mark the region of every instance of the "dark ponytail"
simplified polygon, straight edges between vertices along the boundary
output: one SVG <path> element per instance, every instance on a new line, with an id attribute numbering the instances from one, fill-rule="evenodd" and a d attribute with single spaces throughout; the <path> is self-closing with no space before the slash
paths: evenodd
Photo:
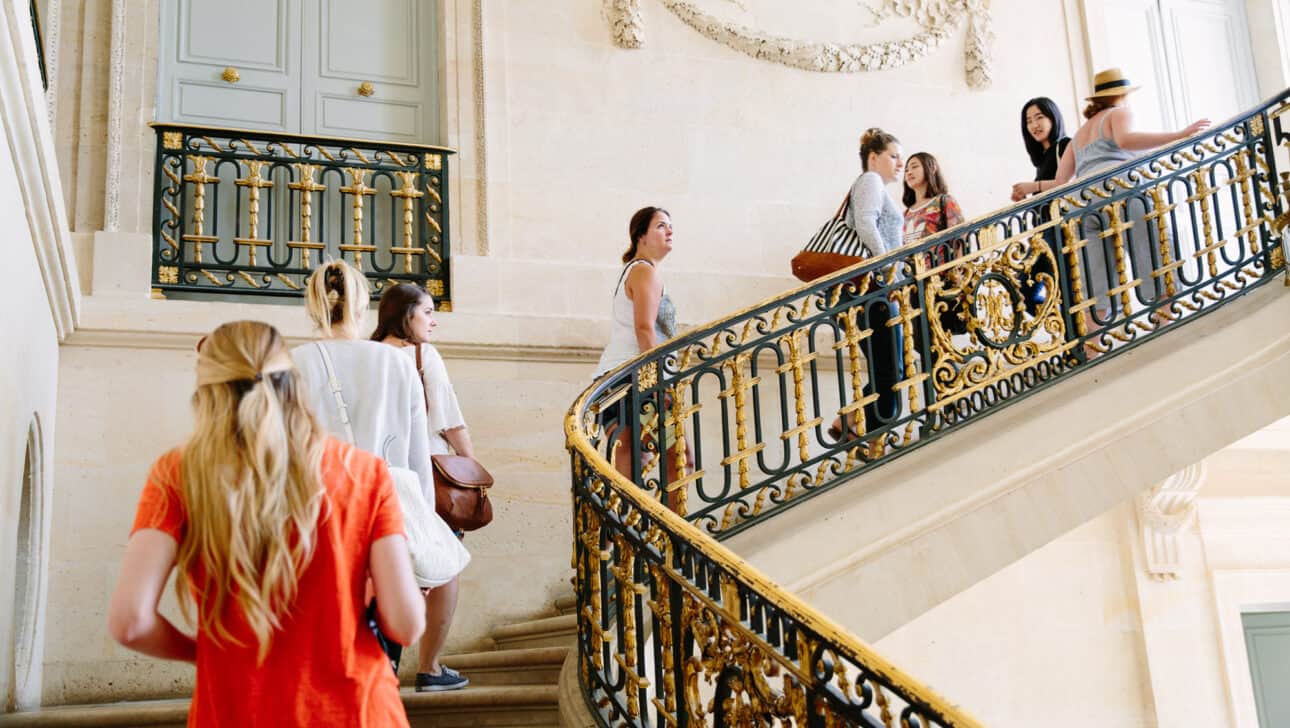
<path id="1" fill-rule="evenodd" d="M 622 256 L 622 262 L 626 264 L 636 257 L 639 240 L 648 233 L 653 217 L 660 212 L 670 217 L 670 213 L 661 207 L 647 206 L 637 211 L 631 218 L 629 224 L 629 236 L 630 246 Z"/>

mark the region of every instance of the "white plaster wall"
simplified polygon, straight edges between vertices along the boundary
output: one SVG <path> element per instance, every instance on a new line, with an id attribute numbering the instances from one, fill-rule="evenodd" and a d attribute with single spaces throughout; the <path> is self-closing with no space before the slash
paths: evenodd
<path id="1" fill-rule="evenodd" d="M 0 143 L 0 225 L 4 230 L 5 262 L 9 280 L 0 289 L 0 310 L 8 313 L 0 318 L 0 555 L 0 626 L 0 710 L 14 679 L 14 592 L 17 574 L 15 561 L 21 492 L 29 428 L 38 420 L 44 438 L 44 493 L 36 493 L 39 502 L 49 503 L 50 475 L 53 471 L 53 436 L 58 354 L 58 339 L 42 281 L 10 147 L 9 129 L 0 124 L 4 131 L 4 143 Z M 39 689 L 39 670 L 36 674 L 18 676 L 21 702 L 31 705 Z M 41 645 L 37 639 L 35 658 L 39 666 Z M 30 588 L 40 589 L 44 584 L 38 579 Z M 35 523 L 43 533 L 45 524 Z"/>
<path id="2" fill-rule="evenodd" d="M 1077 112 L 1062 0 L 998 0 L 992 4 L 996 35 L 993 86 L 981 92 L 966 88 L 962 30 L 924 60 L 894 71 L 849 74 L 812 73 L 753 59 L 701 36 L 656 2 L 642 2 L 647 38 L 641 50 L 614 47 L 598 2 L 498 3 L 487 7 L 490 232 L 497 280 L 478 280 L 480 289 L 501 288 L 500 310 L 599 316 L 608 296 L 603 276 L 591 272 L 617 269 L 629 215 L 640 206 L 656 203 L 672 210 L 677 244 L 667 263 L 667 279 L 684 319 L 702 322 L 789 286 L 788 260 L 834 209 L 859 171 L 857 140 L 866 127 L 879 126 L 898 135 L 906 152 L 935 152 L 969 218 L 1007 205 L 1011 183 L 1034 176 L 1019 135 L 1020 104 L 1037 94 L 1053 96 L 1071 119 Z M 749 0 L 746 13 L 714 0 L 699 5 L 765 31 L 801 38 L 867 42 L 908 37 L 917 27 L 904 20 L 871 27 L 861 6 L 841 0 L 787 6 L 770 0 Z M 528 282 L 521 297 L 510 290 L 520 280 Z"/>
<path id="3" fill-rule="evenodd" d="M 912 621 L 876 643 L 879 651 L 990 726 L 1040 725 L 1050 728 L 1096 725 L 1108 728 L 1143 728 L 1156 725 L 1151 711 L 1150 688 L 1142 647 L 1142 625 L 1133 585 L 1131 541 L 1135 524 L 1132 506 L 1120 506 L 1036 551 Z"/>
<path id="4" fill-rule="evenodd" d="M 1197 504 L 1198 517 L 1179 533 L 1179 571 L 1175 579 L 1154 579 L 1146 573 L 1140 524 L 1131 504 L 1121 505 L 1063 536 L 918 617 L 876 643 L 878 650 L 989 725 L 1100 726 L 1204 726 L 1245 728 L 1257 725 L 1240 620 L 1241 611 L 1290 604 L 1290 457 L 1290 441 L 1275 426 L 1266 432 L 1265 444 L 1279 435 L 1281 450 L 1230 448 L 1206 459 L 1207 477 Z"/>

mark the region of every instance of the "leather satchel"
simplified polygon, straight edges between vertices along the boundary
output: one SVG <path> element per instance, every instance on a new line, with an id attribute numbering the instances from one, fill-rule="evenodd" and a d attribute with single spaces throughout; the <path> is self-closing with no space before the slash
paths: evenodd
<path id="1" fill-rule="evenodd" d="M 494 482 L 493 477 L 478 461 L 471 457 L 459 455 L 435 455 L 431 458 L 434 471 L 436 513 L 454 530 L 473 531 L 489 524 L 493 517 L 493 510 L 487 492 Z"/>
<path id="2" fill-rule="evenodd" d="M 861 241 L 856 231 L 845 223 L 846 212 L 850 205 L 849 191 L 835 215 L 818 230 L 801 252 L 794 257 L 791 264 L 793 276 L 804 282 L 809 282 L 860 262 L 874 254 Z M 866 290 L 869 276 L 858 276 L 855 282 L 860 291 Z"/>
<path id="3" fill-rule="evenodd" d="M 494 484 L 494 479 L 484 466 L 472 457 L 461 455 L 432 455 L 431 460 L 434 473 L 435 507 L 436 513 L 455 531 L 473 531 L 489 524 L 494 516 L 487 490 Z M 428 393 L 424 389 L 424 370 L 420 344 L 415 344 L 416 368 L 422 381 L 427 411 L 429 407 Z"/>

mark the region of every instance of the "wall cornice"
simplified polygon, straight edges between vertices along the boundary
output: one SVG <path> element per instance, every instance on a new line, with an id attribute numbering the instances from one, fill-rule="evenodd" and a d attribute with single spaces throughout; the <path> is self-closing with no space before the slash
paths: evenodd
<path id="1" fill-rule="evenodd" d="M 3 14 L 3 31 L 0 35 L 0 110 L 31 235 L 54 326 L 61 342 L 75 329 L 79 314 L 80 298 L 78 278 L 61 190 L 61 184 L 47 107 L 36 64 L 36 49 L 26 1 L 0 0 Z"/>

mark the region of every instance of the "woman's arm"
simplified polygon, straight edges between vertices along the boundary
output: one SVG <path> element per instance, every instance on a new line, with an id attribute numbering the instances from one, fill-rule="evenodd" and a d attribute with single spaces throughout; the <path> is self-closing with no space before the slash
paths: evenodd
<path id="1" fill-rule="evenodd" d="M 877 228 L 877 221 L 887 194 L 878 175 L 860 175 L 853 185 L 851 192 L 851 211 L 856 231 L 861 243 L 876 255 L 889 252 Z"/>
<path id="2" fill-rule="evenodd" d="M 406 537 L 400 533 L 373 540 L 369 556 L 369 566 L 376 598 L 378 622 L 382 632 L 404 646 L 410 646 L 418 640 L 425 628 L 425 605 L 414 578 Z"/>
<path id="3" fill-rule="evenodd" d="M 1184 139 L 1207 128 L 1211 124 L 1208 119 L 1197 120 L 1184 129 L 1176 132 L 1138 132 L 1133 130 L 1133 118 L 1131 110 L 1126 107 L 1113 110 L 1108 115 L 1108 121 L 1112 126 L 1110 135 L 1121 148 L 1132 151 L 1144 151 Z"/>
<path id="4" fill-rule="evenodd" d="M 1055 178 L 1050 181 L 1036 184 L 1040 187 L 1040 192 L 1045 192 L 1065 184 L 1071 180 L 1074 176 L 1075 169 L 1074 150 L 1074 140 L 1067 144 L 1064 152 L 1061 156 Z"/>
<path id="5" fill-rule="evenodd" d="M 167 579 L 175 563 L 177 543 L 169 534 L 153 529 L 141 529 L 130 536 L 115 590 L 110 603 L 108 621 L 109 632 L 116 641 L 128 648 L 153 657 L 195 662 L 196 640 L 182 632 L 157 611 L 157 607 Z"/>
<path id="6" fill-rule="evenodd" d="M 634 330 L 640 352 L 644 352 L 652 348 L 657 344 L 655 327 L 662 293 L 662 281 L 652 264 L 634 265 L 625 283 L 627 295 L 633 304 L 633 314 Z"/>
<path id="7" fill-rule="evenodd" d="M 473 444 L 466 425 L 460 426 L 443 430 L 442 434 L 457 454 L 474 458 Z"/>

